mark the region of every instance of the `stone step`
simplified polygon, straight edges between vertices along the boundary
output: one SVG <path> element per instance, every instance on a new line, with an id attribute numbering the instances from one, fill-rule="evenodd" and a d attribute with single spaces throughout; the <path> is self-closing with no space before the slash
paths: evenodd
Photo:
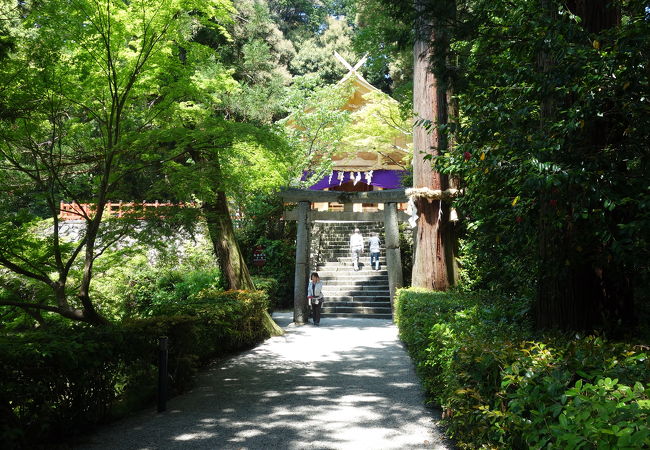
<path id="1" fill-rule="evenodd" d="M 321 249 L 318 253 L 321 257 L 325 256 L 329 257 L 333 257 L 350 256 L 352 251 L 346 248 L 344 249 L 324 249 L 326 250 Z M 369 250 L 365 249 L 363 255 L 369 256 L 370 254 Z M 380 250 L 380 257 L 386 253 Z"/>
<path id="2" fill-rule="evenodd" d="M 347 262 L 350 263 L 352 262 L 352 257 L 350 256 L 336 256 L 338 257 L 327 258 L 327 262 L 334 263 L 334 262 L 345 263 Z M 369 263 L 370 261 L 370 256 L 360 256 L 359 261 L 362 262 Z M 385 257 L 380 255 L 379 259 L 380 263 L 385 262 Z"/>
<path id="3" fill-rule="evenodd" d="M 318 255 L 313 255 L 322 259 L 326 259 L 330 262 L 341 261 L 352 261 L 353 257 L 349 252 L 339 253 L 341 254 L 331 255 L 326 255 L 322 254 Z M 360 261 L 370 261 L 371 258 L 369 252 L 365 252 L 359 256 Z M 381 261 L 386 259 L 385 254 L 380 254 L 379 259 Z"/>
<path id="4" fill-rule="evenodd" d="M 352 256 L 341 256 L 323 257 L 319 258 L 324 260 L 329 263 L 335 263 L 344 264 L 347 262 L 352 262 Z M 365 256 L 360 256 L 358 261 L 369 263 L 370 261 L 370 255 Z M 379 256 L 379 262 L 382 262 L 386 260 L 386 256 Z"/>
<path id="5" fill-rule="evenodd" d="M 323 242 L 320 246 L 321 251 L 350 251 L 349 243 L 345 242 L 346 243 L 341 243 Z M 363 247 L 364 251 L 368 251 L 370 246 L 366 242 Z M 380 245 L 381 252 L 385 250 L 384 244 Z"/>
<path id="6" fill-rule="evenodd" d="M 331 277 L 336 277 L 337 279 L 340 277 L 357 278 L 361 280 L 370 279 L 378 280 L 383 279 L 387 279 L 387 274 L 381 274 L 383 266 L 381 266 L 379 271 L 372 270 L 369 265 L 360 264 L 360 270 L 355 271 L 351 265 L 338 271 L 335 266 L 331 266 L 327 267 L 323 266 L 319 266 L 315 270 L 321 277 L 327 274 L 331 274 Z"/>
<path id="7" fill-rule="evenodd" d="M 352 231 L 348 232 L 320 232 L 313 237 L 319 237 L 323 241 L 328 241 L 345 243 L 349 244 L 350 238 L 353 233 Z M 362 232 L 361 234 L 365 244 L 367 243 L 370 237 L 377 233 L 381 241 L 384 236 L 384 233 L 378 230 L 374 230 L 369 232 Z"/>
<path id="8" fill-rule="evenodd" d="M 320 241 L 321 247 L 324 246 L 347 248 L 349 248 L 350 244 L 349 239 L 330 239 L 321 237 Z M 364 238 L 364 248 L 368 248 L 369 244 L 369 240 Z M 385 247 L 385 242 L 380 239 L 380 247 Z"/>
<path id="9" fill-rule="evenodd" d="M 342 285 L 331 283 L 323 287 L 323 291 L 331 295 L 336 292 L 340 292 L 342 291 L 349 292 L 347 291 L 364 292 L 368 291 L 377 292 L 388 292 L 389 288 L 388 284 L 382 285 L 352 285 L 348 284 Z"/>
<path id="10" fill-rule="evenodd" d="M 335 290 L 329 290 L 323 287 L 323 294 L 327 299 L 327 297 L 348 295 L 354 297 L 362 296 L 373 297 L 390 295 L 387 289 L 363 289 L 355 288 L 357 289 Z"/>
<path id="11" fill-rule="evenodd" d="M 345 229 L 341 228 L 335 229 L 313 229 L 311 234 L 317 235 L 323 237 L 336 237 L 342 239 L 349 239 L 352 234 L 354 234 L 354 228 Z M 361 236 L 365 238 L 369 237 L 375 233 L 381 236 L 385 234 L 384 228 L 383 226 L 379 228 L 360 229 Z"/>
<path id="12" fill-rule="evenodd" d="M 390 301 L 328 301 L 326 300 L 324 304 L 326 308 L 327 307 L 353 307 L 357 306 L 364 307 L 379 307 L 390 308 Z"/>
<path id="13" fill-rule="evenodd" d="M 346 235 L 342 233 L 340 234 L 326 234 L 322 233 L 318 236 L 321 242 L 326 242 L 340 244 L 345 244 L 350 245 L 350 235 Z M 374 233 L 371 233 L 364 236 L 362 232 L 363 242 L 367 245 L 370 238 Z M 381 242 L 383 242 L 382 238 L 384 233 L 378 233 Z"/>
<path id="14" fill-rule="evenodd" d="M 335 246 L 341 246 L 341 247 L 345 246 L 349 247 L 350 243 L 349 238 L 339 237 L 329 237 L 321 236 L 320 238 L 321 242 L 321 246 L 323 244 Z M 367 247 L 369 243 L 369 239 L 364 237 L 364 245 Z M 380 235 L 380 246 L 385 244 L 383 240 Z"/>
<path id="15" fill-rule="evenodd" d="M 383 222 L 370 221 L 364 222 L 356 222 L 353 221 L 349 222 L 332 222 L 328 223 L 322 222 L 316 222 L 314 226 L 319 226 L 328 229 L 342 228 L 347 229 L 352 229 L 359 228 L 361 230 L 365 228 L 378 227 L 383 228 Z"/>
<path id="16" fill-rule="evenodd" d="M 312 267 L 319 275 L 321 279 L 327 278 L 328 280 L 341 278 L 363 280 L 386 280 L 388 276 L 385 264 L 381 264 L 379 270 L 372 269 L 369 264 L 360 263 L 359 270 L 354 270 L 352 264 L 343 266 L 339 264 L 328 262 L 329 263 L 319 264 L 316 268 Z"/>
<path id="17" fill-rule="evenodd" d="M 381 291 L 388 292 L 388 284 L 343 284 L 336 281 L 332 281 L 328 283 L 325 283 L 323 287 L 323 292 L 326 292 L 330 295 L 335 295 L 340 292 L 360 291 L 364 292 L 371 291 Z"/>
<path id="18" fill-rule="evenodd" d="M 337 267 L 341 267 L 347 270 L 355 271 L 351 258 L 346 258 L 350 261 L 340 261 L 344 258 L 337 258 L 337 260 L 326 260 L 318 262 L 318 267 L 322 270 Z M 369 258 L 365 259 L 367 260 L 361 259 L 359 261 L 359 267 L 364 270 L 374 271 L 370 264 Z M 380 269 L 384 269 L 386 262 L 379 259 Z"/>
<path id="19" fill-rule="evenodd" d="M 324 238 L 343 240 L 349 241 L 350 237 L 353 233 L 353 229 L 346 230 L 340 229 L 338 230 L 320 230 L 320 232 L 316 230 L 312 232 L 317 236 Z M 380 229 L 376 229 L 360 230 L 362 237 L 366 240 L 376 232 L 380 237 L 384 235 L 383 227 Z"/>
<path id="20" fill-rule="evenodd" d="M 323 294 L 326 300 L 328 299 L 332 301 L 369 301 L 373 302 L 378 301 L 388 301 L 390 295 L 388 290 L 380 292 L 371 292 L 349 291 L 341 291 L 329 293 L 325 292 Z M 347 300 L 352 299 L 354 300 Z"/>
<path id="21" fill-rule="evenodd" d="M 366 272 L 350 270 L 352 271 L 336 271 L 322 270 L 318 272 L 322 281 L 341 280 L 346 280 L 350 282 L 363 281 L 387 281 L 388 278 L 387 274 L 381 274 L 382 271 L 370 271 Z"/>
<path id="22" fill-rule="evenodd" d="M 351 252 L 349 244 L 334 244 L 324 243 L 320 245 L 320 251 L 323 252 L 329 251 L 330 252 L 335 252 L 340 251 Z M 366 243 L 363 247 L 364 252 L 369 252 L 369 247 Z M 380 251 L 383 252 L 385 251 L 385 247 L 380 245 Z"/>
<path id="23" fill-rule="evenodd" d="M 323 289 L 326 291 L 330 290 L 334 291 L 339 290 L 342 288 L 347 288 L 351 289 L 358 288 L 363 288 L 384 289 L 388 290 L 389 285 L 387 280 L 360 280 L 352 281 L 349 279 L 327 280 L 320 278 L 323 283 Z"/>
<path id="24" fill-rule="evenodd" d="M 369 263 L 360 262 L 359 266 L 359 270 L 354 270 L 352 263 L 344 265 L 334 262 L 324 262 L 317 265 L 316 271 L 320 274 L 320 272 L 327 272 L 334 271 L 342 273 L 350 273 L 351 275 L 366 276 L 371 276 L 383 272 L 386 265 L 380 262 L 380 270 L 374 270 Z"/>
<path id="25" fill-rule="evenodd" d="M 349 262 L 353 261 L 353 257 L 348 254 L 336 255 L 332 256 L 322 255 L 315 255 L 311 258 L 317 258 L 321 261 L 330 263 Z M 360 256 L 359 259 L 360 262 L 370 262 L 370 256 L 365 256 L 365 253 L 364 256 Z M 379 259 L 380 262 L 386 259 L 384 256 L 380 256 Z"/>
<path id="26" fill-rule="evenodd" d="M 390 298 L 388 292 L 383 295 L 358 295 L 354 296 L 348 295 L 325 296 L 325 304 L 331 301 L 332 302 L 390 302 Z"/>
<path id="27" fill-rule="evenodd" d="M 377 314 L 391 314 L 391 307 L 372 307 L 356 306 L 352 307 L 348 306 L 333 306 L 331 307 L 326 304 L 322 308 L 321 312 L 325 314 L 332 313 L 350 313 Z"/>
<path id="28" fill-rule="evenodd" d="M 369 265 L 361 265 L 362 270 L 354 270 L 351 265 L 345 266 L 331 262 L 328 262 L 326 268 L 322 263 L 323 268 L 321 270 L 325 276 L 338 276 L 363 277 L 371 276 L 374 277 L 383 277 L 388 276 L 388 271 L 385 266 L 381 266 L 378 270 L 372 270 Z"/>
<path id="29" fill-rule="evenodd" d="M 325 242 L 337 244 L 350 244 L 350 238 L 353 233 L 321 233 L 313 237 L 319 238 L 321 242 Z M 371 232 L 369 233 L 362 233 L 363 243 L 367 245 L 371 237 L 374 236 L 375 232 Z M 377 232 L 379 238 L 381 243 L 383 243 L 385 237 L 383 233 Z"/>
<path id="30" fill-rule="evenodd" d="M 356 279 L 349 277 L 332 278 L 328 277 L 320 277 L 326 291 L 329 286 L 348 286 L 352 287 L 361 286 L 388 286 L 388 279 L 385 277 L 381 279 L 367 278 L 360 278 Z"/>
<path id="31" fill-rule="evenodd" d="M 321 313 L 321 318 L 354 318 L 377 319 L 381 319 L 392 320 L 392 314 L 379 314 L 357 313 Z"/>
<path id="32" fill-rule="evenodd" d="M 348 278 L 324 279 L 326 278 L 321 277 L 321 281 L 324 283 L 325 289 L 332 287 L 336 287 L 337 289 L 344 288 L 364 287 L 373 286 L 377 288 L 384 288 L 388 289 L 388 279 L 378 280 L 370 279 L 352 280 Z"/>
<path id="33" fill-rule="evenodd" d="M 374 222 L 358 223 L 360 222 L 330 223 L 316 222 L 312 236 L 319 238 L 312 242 L 312 259 L 324 284 L 323 291 L 325 302 L 321 317 L 354 317 L 392 319 L 388 281 L 388 274 L 386 268 L 385 256 L 380 256 L 380 271 L 371 270 L 367 239 L 374 233 L 378 233 L 383 243 L 384 229 L 383 223 Z M 354 271 L 348 240 L 356 227 L 364 237 L 364 254 L 360 258 L 360 270 Z M 383 245 L 379 254 L 386 254 Z"/>
<path id="34" fill-rule="evenodd" d="M 371 278 L 359 279 L 354 279 L 350 277 L 333 278 L 327 277 L 321 277 L 325 290 L 329 286 L 337 286 L 345 284 L 351 286 L 369 286 L 373 285 L 376 286 L 379 284 L 384 286 L 388 285 L 388 278 L 378 279 Z"/>
<path id="35" fill-rule="evenodd" d="M 323 274 L 339 276 L 342 273 L 346 273 L 350 276 L 387 276 L 387 270 L 382 268 L 386 266 L 380 266 L 380 270 L 376 271 L 371 269 L 369 264 L 367 265 L 361 265 L 361 270 L 355 272 L 351 265 L 345 266 L 331 264 L 329 265 L 319 265 L 319 269 L 315 270 L 321 275 Z"/>

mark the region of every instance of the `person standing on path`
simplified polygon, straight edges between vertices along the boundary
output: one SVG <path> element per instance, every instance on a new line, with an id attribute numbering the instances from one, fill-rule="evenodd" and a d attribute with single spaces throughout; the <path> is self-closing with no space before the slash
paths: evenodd
<path id="1" fill-rule="evenodd" d="M 373 270 L 379 270 L 380 245 L 380 240 L 378 235 L 375 231 L 372 235 L 369 240 L 369 250 L 370 256 L 371 266 Z"/>
<path id="2" fill-rule="evenodd" d="M 360 232 L 358 228 L 355 228 L 354 233 L 350 237 L 350 250 L 353 262 L 354 270 L 357 271 L 359 270 L 359 260 L 360 256 L 363 252 L 364 245 L 363 241 L 363 237 Z"/>
<path id="3" fill-rule="evenodd" d="M 319 326 L 320 322 L 320 316 L 321 310 L 323 303 L 324 298 L 322 292 L 322 283 L 317 272 L 313 272 L 311 275 L 311 280 L 308 286 L 308 291 L 307 296 L 309 304 L 312 308 L 313 322 L 315 326 Z"/>

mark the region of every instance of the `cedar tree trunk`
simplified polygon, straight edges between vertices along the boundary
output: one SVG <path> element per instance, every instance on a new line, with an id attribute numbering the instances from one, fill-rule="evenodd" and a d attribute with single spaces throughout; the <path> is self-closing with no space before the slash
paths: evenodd
<path id="1" fill-rule="evenodd" d="M 436 28 L 434 19 L 427 19 L 430 14 L 424 13 L 424 1 L 416 0 L 416 8 L 419 12 L 416 22 L 416 36 L 414 46 L 414 95 L 413 100 L 416 120 L 427 120 L 433 125 L 429 131 L 424 126 L 414 126 L 413 187 L 443 190 L 450 188 L 448 176 L 433 171 L 430 158 L 447 150 L 447 135 L 438 128 L 448 124 L 447 83 L 438 71 L 431 68 L 434 58 L 443 63 L 432 65 L 438 68 L 446 64 L 447 47 L 446 36 L 441 27 Z M 445 291 L 456 282 L 457 276 L 455 257 L 455 236 L 453 223 L 449 221 L 450 204 L 439 200 L 432 200 L 421 197 L 414 200 L 419 214 L 411 286 Z M 432 52 L 433 45 L 440 51 Z"/>

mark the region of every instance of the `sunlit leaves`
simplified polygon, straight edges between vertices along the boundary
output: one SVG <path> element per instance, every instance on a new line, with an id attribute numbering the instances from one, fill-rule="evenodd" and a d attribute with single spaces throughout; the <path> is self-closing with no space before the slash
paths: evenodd
<path id="1" fill-rule="evenodd" d="M 321 88 L 310 85 L 303 91 L 295 89 L 291 101 L 291 106 L 293 113 L 280 123 L 286 127 L 291 147 L 295 149 L 300 156 L 294 169 L 297 174 L 308 168 L 317 172 L 327 172 L 331 163 L 331 155 L 344 149 L 343 142 L 344 133 L 351 119 L 351 113 L 343 108 L 352 94 L 354 87 L 350 82 Z"/>
<path id="2" fill-rule="evenodd" d="M 351 114 L 350 123 L 345 129 L 343 139 L 343 152 L 368 151 L 386 155 L 394 152 L 411 153 L 409 144 L 406 137 L 410 135 L 412 131 L 411 120 L 403 117 L 398 102 L 382 92 L 378 91 L 373 91 L 364 95 L 363 104 Z"/>

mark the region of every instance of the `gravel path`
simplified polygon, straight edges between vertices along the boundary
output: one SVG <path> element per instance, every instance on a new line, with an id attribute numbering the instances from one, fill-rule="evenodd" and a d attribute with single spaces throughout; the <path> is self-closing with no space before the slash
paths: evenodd
<path id="1" fill-rule="evenodd" d="M 224 360 L 215 361 L 198 376 L 196 387 L 190 392 L 169 401 L 166 413 L 142 413 L 101 429 L 78 448 L 91 449 L 375 449 L 450 449 L 436 424 L 438 414 L 424 406 L 424 399 L 410 360 L 398 339 L 396 327 L 389 320 L 369 319 L 323 319 L 320 328 L 309 325 L 297 327 L 291 323 L 291 313 L 274 314 L 274 318 L 288 332 L 283 336 L 270 339 L 254 349 Z"/>

